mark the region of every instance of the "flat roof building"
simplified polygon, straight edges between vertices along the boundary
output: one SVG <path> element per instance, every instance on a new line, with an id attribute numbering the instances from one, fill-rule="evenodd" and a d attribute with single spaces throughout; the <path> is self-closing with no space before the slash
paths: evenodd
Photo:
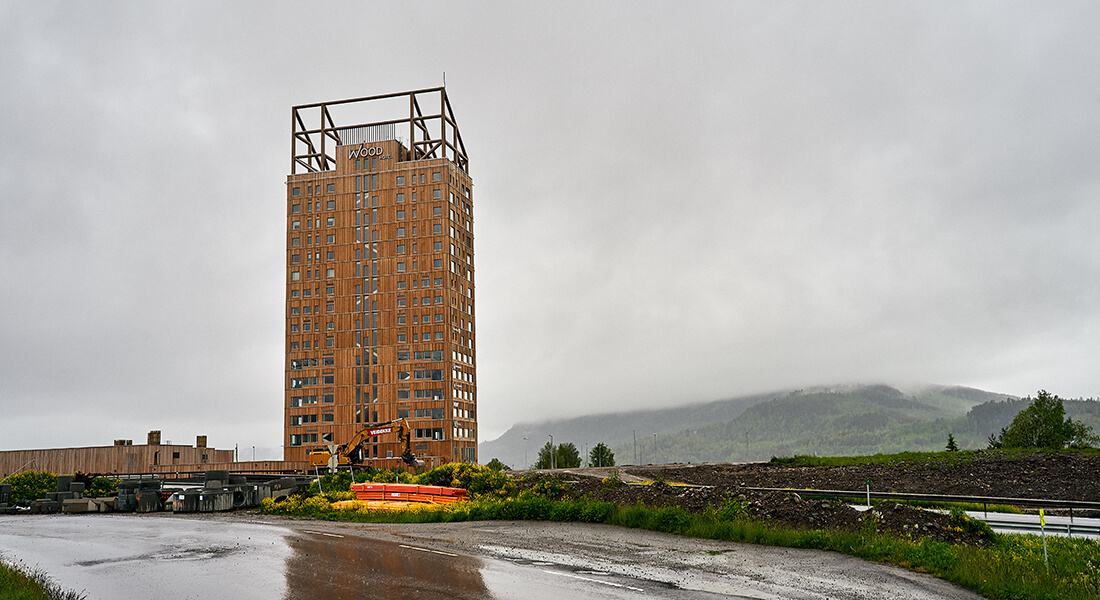
<path id="1" fill-rule="evenodd" d="M 468 158 L 444 87 L 297 106 L 292 109 L 291 168 L 287 181 L 286 302 L 284 405 L 284 460 L 307 461 L 309 451 L 347 442 L 362 428 L 399 418 L 407 418 L 412 431 L 412 452 L 431 467 L 451 461 L 476 462 L 476 368 L 473 215 L 473 193 Z M 387 469 L 400 465 L 402 450 L 395 435 L 376 436 L 362 447 L 361 463 Z"/>

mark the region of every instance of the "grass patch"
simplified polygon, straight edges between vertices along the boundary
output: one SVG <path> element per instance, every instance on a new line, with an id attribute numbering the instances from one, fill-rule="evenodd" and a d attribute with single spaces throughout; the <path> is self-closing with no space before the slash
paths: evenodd
<path id="1" fill-rule="evenodd" d="M 25 570 L 4 561 L 0 560 L 0 600 L 83 600 L 86 596 L 82 593 L 65 590 L 53 583 L 44 572 L 37 570 Z"/>
<path id="2" fill-rule="evenodd" d="M 507 500 L 486 496 L 455 505 L 428 505 L 398 512 L 359 509 L 335 510 L 324 498 L 292 498 L 279 504 L 266 500 L 260 510 L 265 513 L 343 521 L 381 523 L 458 522 L 480 520 L 537 520 L 599 523 L 671 533 L 698 538 L 776 546 L 833 551 L 929 573 L 995 600 L 1035 599 L 1039 600 L 1100 598 L 1100 543 L 1082 538 L 1048 538 L 1050 571 L 1044 569 L 1041 541 L 1036 536 L 998 535 L 991 547 L 954 545 L 928 539 L 910 539 L 877 532 L 870 526 L 858 532 L 788 529 L 746 518 L 743 507 L 736 499 L 729 499 L 722 505 L 696 514 L 677 507 L 651 507 L 640 504 L 622 506 L 612 503 L 587 500 L 569 501 L 553 499 L 527 491 Z"/>

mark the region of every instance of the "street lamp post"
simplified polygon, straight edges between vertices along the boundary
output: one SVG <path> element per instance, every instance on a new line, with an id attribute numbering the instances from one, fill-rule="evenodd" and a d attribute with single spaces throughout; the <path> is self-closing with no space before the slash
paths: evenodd
<path id="1" fill-rule="evenodd" d="M 256 455 L 256 447 L 254 444 L 252 447 L 252 459 L 254 463 L 256 459 L 255 453 Z"/>
<path id="2" fill-rule="evenodd" d="M 527 437 L 523 437 L 524 444 L 525 460 L 525 469 L 527 469 L 529 464 L 528 461 L 528 456 L 526 442 L 528 439 Z"/>
<path id="3" fill-rule="evenodd" d="M 550 439 L 551 468 L 552 469 L 556 468 L 556 459 L 555 454 L 556 454 L 553 441 L 553 436 L 548 434 Z"/>
<path id="4" fill-rule="evenodd" d="M 653 434 L 654 438 L 653 456 L 653 460 L 654 464 L 657 464 L 657 453 L 656 455 L 657 449 L 657 434 L 655 433 Z"/>
<path id="5" fill-rule="evenodd" d="M 636 430 L 632 430 L 634 442 L 634 464 L 636 465 L 638 464 L 637 447 Z"/>

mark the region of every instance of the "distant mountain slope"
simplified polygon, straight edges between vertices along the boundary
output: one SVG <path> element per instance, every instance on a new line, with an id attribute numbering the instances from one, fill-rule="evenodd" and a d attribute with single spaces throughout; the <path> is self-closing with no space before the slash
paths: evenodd
<path id="1" fill-rule="evenodd" d="M 583 454 L 587 443 L 589 448 L 600 442 L 610 445 L 632 443 L 635 431 L 642 444 L 655 433 L 670 434 L 686 429 L 732 420 L 749 407 L 790 393 L 785 391 L 665 409 L 611 413 L 536 423 L 516 424 L 497 439 L 479 443 L 479 455 L 483 464 L 495 457 L 514 468 L 524 468 L 525 454 L 529 464 L 536 463 L 538 451 L 553 434 L 555 443 L 573 442 Z M 633 457 L 615 452 L 620 463 L 631 462 Z"/>
<path id="2" fill-rule="evenodd" d="M 633 463 L 636 450 L 638 463 L 737 461 L 767 459 L 774 455 L 811 454 L 850 454 L 908 450 L 929 450 L 942 448 L 950 431 L 972 428 L 968 444 L 978 444 L 978 427 L 967 426 L 967 411 L 979 404 L 1013 397 L 964 387 L 928 386 L 905 393 L 888 385 L 849 385 L 780 392 L 655 411 L 641 411 L 596 415 L 558 421 L 516 425 L 498 439 L 479 444 L 479 453 L 483 463 L 495 457 L 518 469 L 526 464 L 535 463 L 538 451 L 553 434 L 555 443 L 573 442 L 581 452 L 602 441 L 612 447 L 619 464 Z"/>
<path id="3" fill-rule="evenodd" d="M 853 387 L 805 390 L 750 407 L 735 419 L 682 433 L 657 444 L 656 462 L 695 462 L 765 460 L 773 456 L 787 456 L 798 454 L 844 455 L 913 450 L 931 450 L 944 448 L 953 420 L 964 419 L 968 410 L 982 400 L 1003 399 L 1007 396 L 965 388 L 930 387 L 907 394 L 885 384 Z"/>

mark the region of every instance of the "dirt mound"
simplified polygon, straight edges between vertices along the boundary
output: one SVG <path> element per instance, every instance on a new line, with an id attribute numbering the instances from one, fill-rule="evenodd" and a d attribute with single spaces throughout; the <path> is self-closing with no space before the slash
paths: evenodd
<path id="1" fill-rule="evenodd" d="M 1100 456 L 1072 453 L 1026 453 L 980 452 L 951 454 L 930 461 L 844 466 L 803 467 L 776 463 L 677 465 L 620 468 L 622 472 L 636 479 L 657 480 L 649 485 L 629 485 L 613 479 L 585 476 L 583 469 L 556 475 L 542 473 L 520 484 L 528 487 L 555 477 L 566 482 L 559 485 L 562 497 L 629 504 L 642 503 L 652 507 L 677 506 L 693 512 L 730 507 L 731 503 L 749 517 L 795 528 L 858 531 L 872 529 L 914 539 L 930 538 L 951 543 L 983 544 L 988 542 L 987 528 L 940 512 L 924 510 L 893 502 L 878 503 L 872 511 L 861 512 L 837 500 L 808 500 L 789 492 L 753 493 L 744 487 L 862 491 L 869 480 L 872 490 L 881 491 L 1016 498 L 1037 498 L 1091 500 L 1100 495 Z M 689 485 L 667 485 L 666 481 Z"/>
<path id="2" fill-rule="evenodd" d="M 793 466 L 774 463 L 679 465 L 622 468 L 628 473 L 645 478 L 714 486 L 836 490 L 861 491 L 868 483 L 873 491 L 984 496 L 1008 498 L 1040 498 L 1070 500 L 1092 500 L 1100 496 L 1100 456 L 1076 453 L 982 451 L 975 453 L 945 453 L 941 458 L 929 461 L 816 467 Z"/>

